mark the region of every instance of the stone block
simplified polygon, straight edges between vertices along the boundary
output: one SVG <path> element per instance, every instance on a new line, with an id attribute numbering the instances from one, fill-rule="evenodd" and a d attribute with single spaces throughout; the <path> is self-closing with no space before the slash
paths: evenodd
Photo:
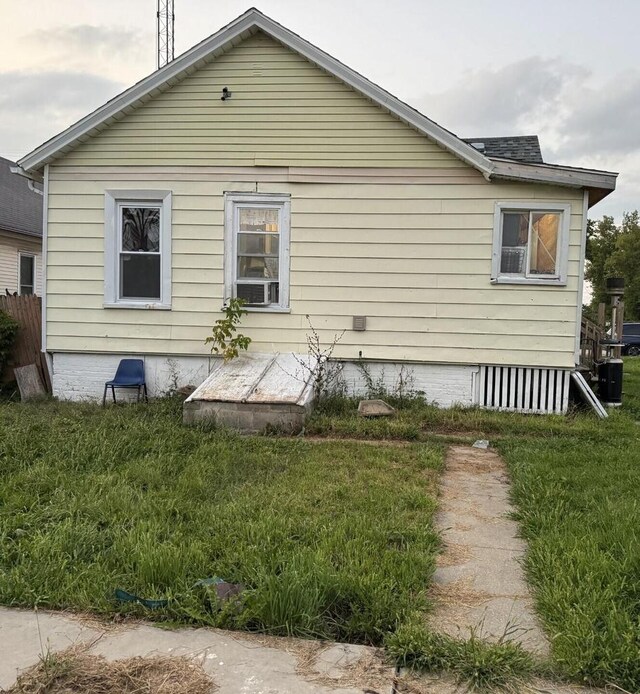
<path id="1" fill-rule="evenodd" d="M 395 409 L 382 400 L 376 399 L 371 400 L 361 400 L 358 407 L 358 414 L 363 417 L 383 417 L 395 415 Z"/>

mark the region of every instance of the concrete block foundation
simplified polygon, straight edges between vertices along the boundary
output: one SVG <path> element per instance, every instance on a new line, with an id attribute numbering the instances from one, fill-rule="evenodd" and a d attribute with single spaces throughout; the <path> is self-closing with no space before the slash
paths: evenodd
<path id="1" fill-rule="evenodd" d="M 311 409 L 311 402 L 304 406 L 284 404 L 246 403 L 202 401 L 192 401 L 184 403 L 183 410 L 183 423 L 190 425 L 213 421 L 218 425 L 227 427 L 237 430 L 242 433 L 249 434 L 261 433 L 270 428 L 289 434 L 299 433 L 303 428 L 305 420 Z"/>

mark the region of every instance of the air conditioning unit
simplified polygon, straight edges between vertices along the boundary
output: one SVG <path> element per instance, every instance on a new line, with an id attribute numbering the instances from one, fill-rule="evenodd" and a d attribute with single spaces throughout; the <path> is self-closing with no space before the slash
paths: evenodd
<path id="1" fill-rule="evenodd" d="M 502 250 L 500 271 L 503 273 L 517 274 L 521 274 L 525 272 L 525 265 L 527 246 L 519 247 L 503 247 Z"/>
<path id="2" fill-rule="evenodd" d="M 236 294 L 237 298 L 244 299 L 247 305 L 256 306 L 267 306 L 278 302 L 278 282 L 252 283 L 246 283 L 238 282 L 236 285 Z"/>

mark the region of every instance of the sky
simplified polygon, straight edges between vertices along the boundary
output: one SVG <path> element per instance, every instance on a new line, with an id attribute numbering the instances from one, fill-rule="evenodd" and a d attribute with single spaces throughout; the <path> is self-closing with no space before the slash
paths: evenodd
<path id="1" fill-rule="evenodd" d="M 255 0 L 260 10 L 462 137 L 539 134 L 545 161 L 620 172 L 617 191 L 593 208 L 591 217 L 609 214 L 619 219 L 623 212 L 640 208 L 640 42 L 636 36 L 640 22 L 640 0 L 340 0 Z M 0 155 L 16 160 L 155 69 L 155 36 L 156 0 L 0 0 Z M 248 9 L 251 0 L 175 0 L 176 57 Z"/>

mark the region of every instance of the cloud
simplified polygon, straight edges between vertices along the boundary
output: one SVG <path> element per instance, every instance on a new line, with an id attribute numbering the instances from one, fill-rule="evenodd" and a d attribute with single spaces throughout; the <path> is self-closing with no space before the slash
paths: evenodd
<path id="1" fill-rule="evenodd" d="M 528 134 L 539 134 L 545 161 L 617 171 L 621 173 L 617 191 L 598 207 L 597 213 L 617 214 L 640 207 L 640 70 L 631 70 L 603 81 L 584 67 L 561 59 L 548 59 L 534 56 L 496 69 L 483 69 L 470 72 L 461 80 L 442 93 L 426 96 L 416 100 L 418 107 L 431 117 L 464 137 L 474 137 Z"/>
<path id="2" fill-rule="evenodd" d="M 562 96 L 590 73 L 586 69 L 559 59 L 546 59 L 535 56 L 495 69 L 486 68 L 468 72 L 462 80 L 444 92 L 419 99 L 419 106 L 423 107 L 426 113 L 464 135 L 492 136 L 516 133 L 531 122 L 552 118 L 563 108 Z"/>
<path id="3" fill-rule="evenodd" d="M 13 71 L 0 74 L 0 144 L 4 155 L 15 159 L 64 129 L 121 91 L 123 86 L 119 83 L 91 73 L 54 71 L 44 72 L 29 72 Z"/>
<path id="4" fill-rule="evenodd" d="M 83 24 L 81 25 L 62 26 L 33 32 L 26 37 L 27 41 L 42 48 L 63 50 L 67 53 L 81 52 L 85 57 L 97 54 L 106 57 L 112 57 L 116 55 L 136 53 L 142 50 L 148 51 L 149 47 L 147 33 L 136 30 L 120 27 Z"/>
<path id="5" fill-rule="evenodd" d="M 584 85 L 571 111 L 564 120 L 563 127 L 566 133 L 566 139 L 558 149 L 558 154 L 579 154 L 587 151 L 595 155 L 625 155 L 640 150 L 640 71 L 632 71 L 595 88 Z"/>
<path id="6" fill-rule="evenodd" d="M 132 83 L 154 70 L 156 56 L 154 32 L 150 29 L 146 31 L 122 27 L 78 24 L 35 31 L 25 36 L 23 40 L 33 54 L 38 55 L 38 65 L 46 64 L 53 65 L 57 71 L 84 72 L 100 71 L 105 78 Z"/>

